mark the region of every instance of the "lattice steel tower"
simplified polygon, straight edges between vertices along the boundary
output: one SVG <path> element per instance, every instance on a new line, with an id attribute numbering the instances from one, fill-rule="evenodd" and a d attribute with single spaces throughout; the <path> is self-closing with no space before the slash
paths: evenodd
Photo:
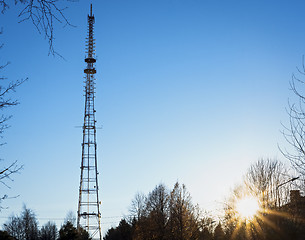
<path id="1" fill-rule="evenodd" d="M 87 64 L 87 68 L 83 71 L 86 74 L 84 84 L 85 82 L 85 106 L 83 130 L 81 169 L 79 195 L 77 226 L 78 228 L 82 227 L 89 232 L 91 238 L 96 239 L 102 239 L 101 234 L 101 227 L 100 222 L 101 216 L 99 208 L 100 203 L 99 198 L 97 159 L 96 127 L 94 100 L 95 98 L 95 77 L 96 71 L 94 66 L 96 61 L 95 56 L 95 40 L 93 35 L 94 31 L 94 26 L 95 19 L 93 14 L 92 16 L 92 5 L 91 3 L 90 11 L 90 15 L 88 15 L 88 35 L 86 43 L 86 55 L 85 61 Z"/>

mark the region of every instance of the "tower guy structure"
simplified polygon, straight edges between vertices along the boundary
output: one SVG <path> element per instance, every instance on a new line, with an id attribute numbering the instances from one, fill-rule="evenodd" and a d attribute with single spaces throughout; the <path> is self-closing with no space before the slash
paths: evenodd
<path id="1" fill-rule="evenodd" d="M 83 129 L 82 154 L 79 193 L 79 197 L 77 217 L 77 229 L 81 227 L 88 231 L 92 239 L 102 239 L 101 234 L 101 226 L 100 221 L 101 217 L 100 210 L 99 192 L 98 181 L 97 158 L 96 127 L 94 100 L 95 98 L 95 76 L 96 72 L 95 65 L 96 60 L 95 55 L 94 25 L 95 19 L 92 13 L 92 3 L 90 9 L 90 15 L 88 15 L 88 36 L 86 40 L 86 56 L 85 61 L 87 65 L 86 69 L 84 69 L 85 77 L 85 107 Z"/>

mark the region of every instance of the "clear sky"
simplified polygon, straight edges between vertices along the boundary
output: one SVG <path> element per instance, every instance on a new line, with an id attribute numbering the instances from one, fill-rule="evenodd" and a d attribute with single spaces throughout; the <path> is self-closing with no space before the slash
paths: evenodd
<path id="1" fill-rule="evenodd" d="M 177 180 L 186 185 L 196 203 L 203 209 L 218 211 L 230 190 L 238 183 L 250 164 L 261 158 L 283 158 L 276 144 L 286 144 L 279 130 L 288 119 L 285 109 L 292 94 L 289 90 L 291 75 L 302 62 L 302 56 L 305 52 L 305 1 L 290 1 L 160 0 L 119 0 L 83 1 L 67 2 L 69 8 L 64 12 L 74 27 L 55 25 L 55 48 L 66 60 L 48 55 L 48 44 L 43 35 L 39 35 L 30 22 L 18 23 L 17 17 L 22 5 L 12 6 L 0 19 L 3 32 L 0 38 L 5 45 L 1 51 L 1 64 L 8 60 L 12 63 L 1 74 L 12 80 L 28 77 L 28 81 L 19 88 L 14 95 L 22 104 L 5 112 L 14 115 L 10 122 L 11 128 L 5 132 L 3 140 L 8 144 L 1 147 L 1 156 L 7 164 L 15 160 L 24 165 L 24 169 L 10 185 L 11 189 L 1 186 L 1 192 L 21 196 L 4 202 L 5 209 L 0 212 L 0 223 L 5 222 L 8 215 L 20 213 L 23 203 L 35 211 L 41 225 L 49 219 L 61 224 L 68 211 L 77 209 L 81 154 L 82 131 L 77 127 L 82 125 L 84 107 L 83 86 L 86 29 L 90 3 L 93 2 L 93 12 L 96 18 L 95 29 L 97 56 L 97 85 L 96 96 L 97 124 L 100 128 L 97 135 L 100 193 L 102 204 L 102 224 L 104 232 L 111 225 L 115 226 L 122 215 L 127 214 L 131 200 L 138 191 L 148 193 L 160 182 L 172 188 Z"/>

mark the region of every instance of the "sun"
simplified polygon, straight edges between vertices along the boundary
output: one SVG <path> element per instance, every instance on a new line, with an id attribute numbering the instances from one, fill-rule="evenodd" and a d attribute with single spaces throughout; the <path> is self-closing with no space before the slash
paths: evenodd
<path id="1" fill-rule="evenodd" d="M 258 199 L 255 198 L 250 196 L 248 196 L 238 200 L 238 201 L 236 205 L 236 210 L 240 217 L 244 219 L 249 220 L 253 218 L 257 213 L 259 210 L 259 204 Z"/>

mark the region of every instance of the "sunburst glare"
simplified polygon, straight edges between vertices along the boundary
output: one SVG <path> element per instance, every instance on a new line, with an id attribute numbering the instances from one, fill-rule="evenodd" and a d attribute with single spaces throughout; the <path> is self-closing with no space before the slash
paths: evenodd
<path id="1" fill-rule="evenodd" d="M 248 219 L 249 220 L 253 218 L 259 210 L 259 203 L 257 198 L 249 196 L 248 196 L 239 200 L 236 205 L 236 210 L 240 217 L 244 219 Z"/>

